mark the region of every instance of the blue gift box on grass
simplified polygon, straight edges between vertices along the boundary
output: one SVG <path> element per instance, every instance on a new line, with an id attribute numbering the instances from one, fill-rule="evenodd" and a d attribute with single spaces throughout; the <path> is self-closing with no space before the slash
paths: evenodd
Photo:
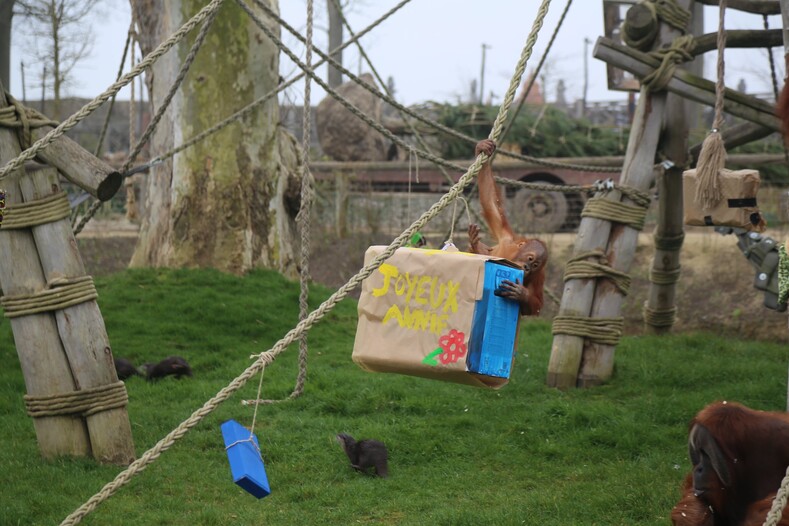
<path id="1" fill-rule="evenodd" d="M 260 499 L 270 494 L 270 489 L 263 461 L 259 451 L 259 444 L 256 436 L 236 421 L 231 419 L 221 424 L 221 430 L 234 482 L 249 493 Z"/>
<path id="2" fill-rule="evenodd" d="M 517 337 L 520 306 L 518 302 L 495 295 L 496 291 L 504 280 L 524 282 L 524 270 L 492 261 L 486 261 L 485 267 L 482 299 L 477 302 L 474 312 L 467 364 L 468 371 L 495 377 L 509 378 L 512 366 L 514 348 Z"/>

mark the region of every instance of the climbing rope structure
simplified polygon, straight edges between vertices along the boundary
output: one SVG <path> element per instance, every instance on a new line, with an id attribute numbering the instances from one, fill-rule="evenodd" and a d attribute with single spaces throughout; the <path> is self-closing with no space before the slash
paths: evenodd
<path id="1" fill-rule="evenodd" d="M 397 249 L 408 241 L 412 235 L 454 200 L 473 179 L 486 159 L 484 153 L 476 159 L 456 184 L 426 212 L 392 242 L 380 255 L 362 269 L 333 295 L 302 320 L 270 349 L 255 356 L 254 362 L 240 375 L 197 410 L 191 416 L 145 453 L 99 492 L 66 518 L 62 524 L 76 524 L 84 517 L 157 458 L 174 443 L 246 383 L 250 378 L 259 373 L 293 342 L 317 322 Z M 513 76 L 490 135 L 493 140 L 498 139 L 529 59 L 550 4 L 550 0 L 543 0 L 516 66 Z M 243 1 L 239 0 L 239 4 L 247 11 L 260 29 L 270 37 L 265 24 L 255 12 Z M 309 65 L 295 60 L 309 77 L 324 88 L 328 88 Z M 213 12 L 210 8 L 219 2 L 213 2 L 201 11 L 203 20 Z M 150 57 L 145 57 L 140 64 L 146 63 Z M 10 169 L 0 175 L 8 173 Z"/>

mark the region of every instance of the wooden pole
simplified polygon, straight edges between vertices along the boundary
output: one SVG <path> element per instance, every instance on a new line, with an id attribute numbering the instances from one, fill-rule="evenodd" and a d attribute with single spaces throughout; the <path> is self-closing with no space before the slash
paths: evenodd
<path id="1" fill-rule="evenodd" d="M 54 316 L 50 313 L 43 313 L 9 319 L 26 386 L 27 395 L 42 396 L 74 391 L 76 386 L 60 340 Z M 17 230 L 4 230 L 0 225 L 0 287 L 6 296 L 34 293 L 44 288 L 45 280 L 32 234 L 29 229 Z M 40 452 L 44 458 L 50 458 L 63 455 L 86 456 L 90 454 L 90 441 L 83 420 L 76 416 L 53 416 L 33 419 Z M 0 128 L 0 165 L 4 165 L 20 154 L 21 150 L 15 134 L 7 128 Z M 22 202 L 19 181 L 23 174 L 21 168 L 0 183 L 6 191 L 6 201 L 9 206 Z M 0 109 L 8 105 L 3 89 L 0 84 Z"/>
<path id="2" fill-rule="evenodd" d="M 118 381 L 108 337 L 98 305 L 95 299 L 55 311 L 58 332 L 78 390 L 104 386 Z M 31 227 L 47 283 L 58 278 L 73 278 L 85 276 L 85 271 L 68 218 Z M 128 465 L 136 458 L 126 407 L 99 412 L 85 418 L 90 438 L 92 454 L 99 462 Z M 23 197 L 27 201 L 41 199 L 60 192 L 57 170 L 51 167 L 37 167 L 19 182 Z"/>
<path id="3" fill-rule="evenodd" d="M 66 136 L 62 136 L 37 153 L 36 157 L 43 162 L 58 169 L 67 179 L 101 201 L 107 201 L 117 192 L 123 181 L 122 175 L 108 164 L 99 159 Z M 43 127 L 32 130 L 32 138 L 35 143 L 53 128 Z"/>
<path id="4" fill-rule="evenodd" d="M 547 382 L 549 386 L 563 388 L 592 386 L 603 382 L 609 378 L 613 370 L 614 347 L 595 343 L 582 337 L 558 333 L 554 337 L 548 371 Z M 642 190 L 648 190 L 654 179 L 653 166 L 663 121 L 667 95 L 665 91 L 652 94 L 642 87 L 637 105 L 626 152 L 621 183 Z M 597 249 L 603 250 L 611 267 L 616 270 L 627 272 L 631 265 L 637 243 L 638 231 L 630 226 L 590 217 L 583 217 L 574 249 L 574 255 Z M 606 279 L 573 279 L 565 283 L 559 315 L 599 318 L 620 316 L 622 295 L 611 281 Z M 676 30 L 662 23 L 657 46 L 668 43 L 680 33 Z M 613 191 L 603 196 L 607 199 L 633 204 L 628 198 L 622 199 L 619 191 Z M 689 8 L 690 0 L 679 2 L 685 8 Z"/>

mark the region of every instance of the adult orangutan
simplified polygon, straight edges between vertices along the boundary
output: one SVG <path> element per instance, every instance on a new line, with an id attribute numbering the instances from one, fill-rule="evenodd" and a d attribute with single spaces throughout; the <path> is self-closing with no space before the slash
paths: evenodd
<path id="1" fill-rule="evenodd" d="M 497 242 L 495 246 L 489 247 L 480 240 L 480 227 L 476 224 L 470 224 L 468 229 L 469 243 L 469 252 L 504 258 L 524 268 L 524 282 L 506 280 L 501 283 L 498 294 L 502 296 L 519 302 L 521 315 L 538 315 L 543 305 L 543 291 L 545 279 L 545 268 L 548 256 L 547 247 L 541 240 L 515 235 L 505 213 L 501 191 L 494 181 L 490 158 L 497 147 L 494 141 L 487 139 L 478 142 L 475 148 L 475 156 L 483 152 L 489 157 L 481 168 L 478 177 L 479 196 L 484 218 Z"/>
<path id="2" fill-rule="evenodd" d="M 789 413 L 757 411 L 733 402 L 717 402 L 706 407 L 696 415 L 691 424 L 689 435 L 689 451 L 693 469 L 684 482 L 682 498 L 672 511 L 672 521 L 675 526 L 755 526 L 763 523 L 789 464 Z M 789 510 L 785 509 L 778 525 L 789 526 Z"/>

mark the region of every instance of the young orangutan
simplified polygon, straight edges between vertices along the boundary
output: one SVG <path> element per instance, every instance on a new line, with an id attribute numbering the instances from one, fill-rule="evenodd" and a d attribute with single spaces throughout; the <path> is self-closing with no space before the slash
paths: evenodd
<path id="1" fill-rule="evenodd" d="M 489 247 L 480 241 L 480 227 L 476 224 L 470 224 L 468 229 L 469 243 L 469 252 L 504 258 L 524 268 L 524 281 L 522 285 L 517 278 L 514 283 L 508 280 L 503 281 L 497 293 L 501 296 L 520 302 L 520 315 L 538 315 L 543 305 L 543 292 L 548 254 L 546 245 L 539 239 L 522 237 L 514 234 L 505 213 L 501 192 L 494 180 L 490 160 L 496 146 L 494 141 L 488 139 L 478 142 L 475 148 L 475 156 L 483 152 L 488 156 L 488 161 L 482 166 L 478 175 L 479 198 L 485 219 L 491 232 L 496 238 L 497 246 Z"/>

